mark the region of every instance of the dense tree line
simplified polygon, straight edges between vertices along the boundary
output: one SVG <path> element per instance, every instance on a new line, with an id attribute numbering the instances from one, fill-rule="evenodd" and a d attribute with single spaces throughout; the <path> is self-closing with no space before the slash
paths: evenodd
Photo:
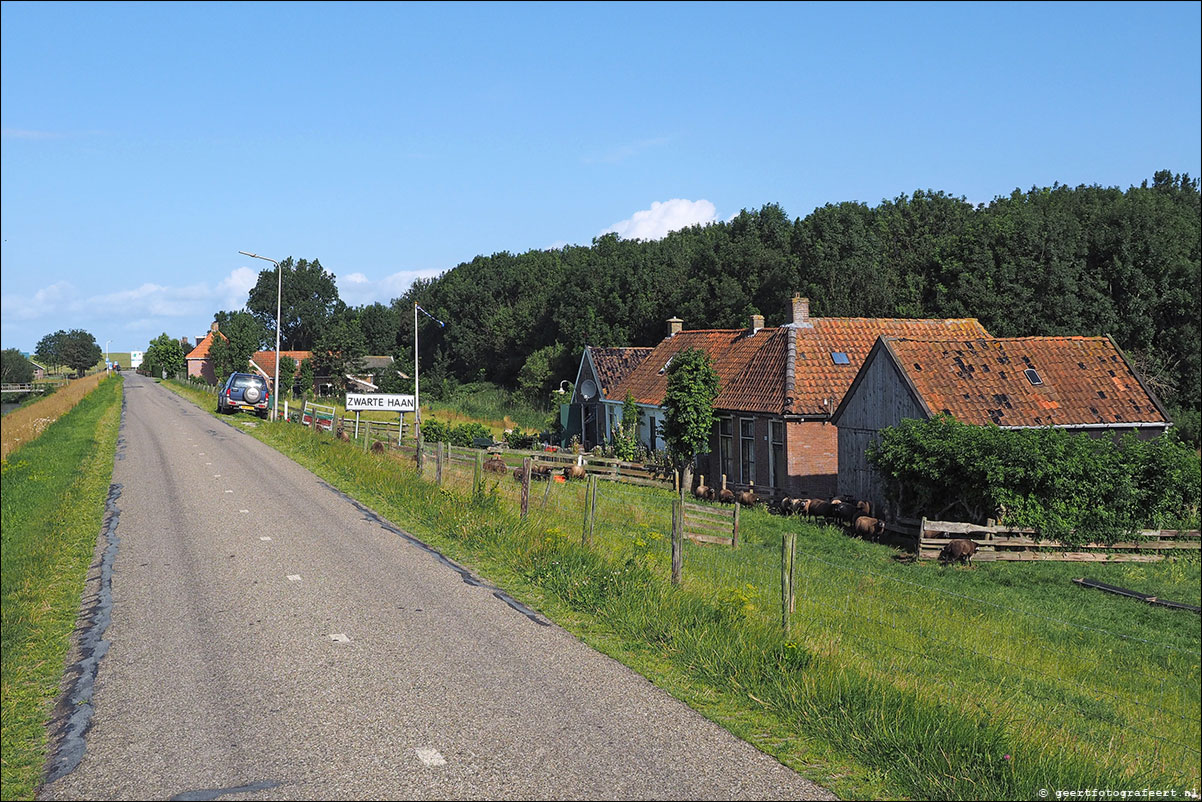
<path id="1" fill-rule="evenodd" d="M 854 202 L 828 204 L 797 220 L 771 204 L 721 223 L 677 231 L 658 241 L 629 241 L 607 234 L 587 246 L 478 257 L 433 279 L 420 281 L 394 302 L 386 331 L 395 331 L 395 354 L 411 359 L 413 300 L 449 324 L 444 329 L 422 320 L 423 384 L 444 374 L 462 381 L 486 379 L 542 398 L 563 379 L 572 379 L 583 346 L 652 345 L 665 335 L 665 320 L 676 315 L 690 328 L 743 326 L 751 312 L 764 313 L 770 325 L 785 322 L 793 292 L 809 296 L 814 316 L 977 317 L 995 336 L 1111 334 L 1138 365 L 1168 405 L 1197 411 L 1200 400 L 1200 249 L 1199 181 L 1162 170 L 1149 182 L 1125 190 L 1095 186 L 1032 188 L 976 206 L 943 192 L 920 191 L 872 206 Z"/>

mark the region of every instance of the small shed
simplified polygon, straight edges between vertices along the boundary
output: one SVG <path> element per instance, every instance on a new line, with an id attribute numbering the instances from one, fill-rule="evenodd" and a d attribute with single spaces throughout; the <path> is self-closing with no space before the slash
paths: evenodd
<path id="1" fill-rule="evenodd" d="M 1047 337 L 923 340 L 880 336 L 832 417 L 838 436 L 838 492 L 871 502 L 880 509 L 885 501 L 883 484 L 865 456 L 867 447 L 878 439 L 880 430 L 908 418 L 924 420 L 946 413 L 961 422 L 974 425 L 994 425 L 1008 429 L 1055 427 L 1097 436 L 1116 436 L 1130 431 L 1145 439 L 1161 434 L 1171 425 L 1166 411 L 1110 337 Z"/>

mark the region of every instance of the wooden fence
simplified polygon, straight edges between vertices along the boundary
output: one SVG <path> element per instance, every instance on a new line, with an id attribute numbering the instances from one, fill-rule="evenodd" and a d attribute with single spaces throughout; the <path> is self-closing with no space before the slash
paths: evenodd
<path id="1" fill-rule="evenodd" d="M 1149 562 L 1161 560 L 1179 550 L 1198 551 L 1202 548 L 1202 535 L 1199 531 L 1159 530 L 1144 530 L 1139 533 L 1139 538 L 1110 544 L 1092 543 L 1071 546 L 1055 540 L 1038 539 L 1036 530 L 953 522 L 903 519 L 887 526 L 888 532 L 909 540 L 918 560 L 937 560 L 943 548 L 950 540 L 960 538 L 973 540 L 980 549 L 973 559 L 979 561 Z"/>
<path id="2" fill-rule="evenodd" d="M 740 506 L 737 502 L 731 507 L 719 507 L 707 505 L 700 505 L 687 501 L 683 502 L 682 534 L 696 542 L 727 545 L 737 549 L 738 543 Z"/>

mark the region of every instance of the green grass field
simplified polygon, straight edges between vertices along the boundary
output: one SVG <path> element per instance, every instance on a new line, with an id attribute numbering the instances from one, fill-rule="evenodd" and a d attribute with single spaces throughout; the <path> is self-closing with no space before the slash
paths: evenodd
<path id="1" fill-rule="evenodd" d="M 1153 564 L 986 564 L 964 569 L 908 562 L 893 548 L 848 538 L 838 530 L 751 510 L 743 514 L 741 548 L 685 544 L 685 582 L 677 589 L 668 583 L 670 492 L 606 483 L 600 485 L 592 546 L 582 548 L 583 484 L 534 486 L 531 519 L 521 523 L 515 514 L 517 486 L 508 475 L 487 482 L 483 494 L 471 495 L 471 466 L 452 466 L 441 489 L 415 476 L 409 460 L 363 453 L 357 447 L 283 423 L 256 427 L 253 433 L 336 486 L 480 572 L 606 653 L 628 664 L 715 721 L 847 798 L 1032 799 L 1040 788 L 1198 789 L 1200 623 L 1196 614 L 1159 608 L 1077 587 L 1070 579 L 1083 575 L 1196 605 L 1202 595 L 1198 554 Z M 789 639 L 780 632 L 780 542 L 786 528 L 798 533 L 795 610 Z"/>
<path id="2" fill-rule="evenodd" d="M 11 453 L 4 465 L 0 489 L 0 539 L 0 593 L 3 599 L 0 632 L 0 740 L 4 757 L 0 769 L 0 795 L 5 799 L 31 799 L 40 778 L 47 747 L 46 722 L 64 672 L 64 661 L 81 602 L 84 579 L 100 529 L 112 473 L 121 406 L 122 380 L 117 378 L 104 381 L 68 413 L 47 428 L 38 439 Z"/>

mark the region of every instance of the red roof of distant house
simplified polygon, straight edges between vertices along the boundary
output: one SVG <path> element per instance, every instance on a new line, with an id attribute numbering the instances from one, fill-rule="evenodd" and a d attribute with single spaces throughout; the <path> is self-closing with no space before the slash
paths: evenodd
<path id="1" fill-rule="evenodd" d="M 1143 384 L 1113 341 L 1107 337 L 1029 337 L 1019 338 L 927 341 L 885 338 L 883 344 L 917 396 L 933 416 L 944 412 L 965 423 L 1007 426 L 1062 426 L 1142 424 L 1168 424 L 1168 419 L 1160 403 Z"/>
<path id="2" fill-rule="evenodd" d="M 208 358 L 214 335 L 220 336 L 222 339 L 229 340 L 220 331 L 214 330 L 210 330 L 205 336 L 186 356 L 186 360 L 203 360 Z"/>
<path id="3" fill-rule="evenodd" d="M 256 366 L 268 377 L 274 378 L 275 372 L 275 351 L 273 350 L 258 351 L 251 355 L 250 360 Z M 311 351 L 280 351 L 280 355 L 289 357 L 294 360 L 298 369 L 302 361 L 311 357 Z"/>
<path id="4" fill-rule="evenodd" d="M 988 333 L 976 319 L 807 318 L 804 324 L 761 329 L 752 335 L 748 329 L 683 331 L 664 339 L 609 397 L 622 399 L 629 391 L 639 403 L 660 405 L 666 393 L 667 377 L 666 365 L 673 355 L 689 346 L 709 353 L 719 377 L 720 391 L 715 403 L 715 409 L 782 414 L 824 416 L 834 412 L 878 337 L 885 335 L 916 337 L 989 337 Z M 794 353 L 791 383 L 788 374 L 790 344 Z"/>
<path id="5" fill-rule="evenodd" d="M 589 347 L 591 360 L 601 387 L 601 392 L 606 398 L 610 398 L 609 392 L 614 388 L 648 357 L 654 349 L 649 347 L 617 347 L 609 348 Z"/>

